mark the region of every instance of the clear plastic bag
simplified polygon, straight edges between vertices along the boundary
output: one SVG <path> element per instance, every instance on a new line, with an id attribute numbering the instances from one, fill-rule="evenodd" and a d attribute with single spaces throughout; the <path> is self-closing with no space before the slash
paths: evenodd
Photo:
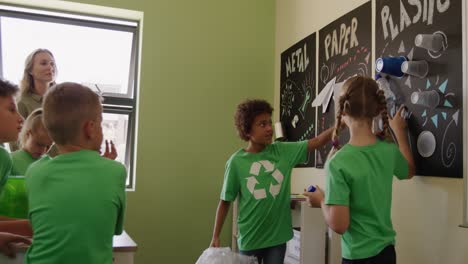
<path id="1" fill-rule="evenodd" d="M 211 247 L 204 251 L 195 264 L 258 264 L 257 259 L 251 256 L 245 256 L 231 251 L 230 247 L 223 247 L 219 248 Z"/>

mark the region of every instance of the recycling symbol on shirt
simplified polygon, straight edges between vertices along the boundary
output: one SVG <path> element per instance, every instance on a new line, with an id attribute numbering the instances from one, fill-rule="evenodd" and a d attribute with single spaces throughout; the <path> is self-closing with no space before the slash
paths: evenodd
<path id="1" fill-rule="evenodd" d="M 252 193 L 255 199 L 259 200 L 263 199 L 267 197 L 267 191 L 269 191 L 271 195 L 275 198 L 279 194 L 282 184 L 284 177 L 280 170 L 274 168 L 276 167 L 268 160 L 262 160 L 257 162 L 252 163 L 250 170 L 250 177 L 247 177 L 247 186 L 248 190 Z M 271 183 L 268 189 L 267 188 L 261 189 L 254 189 L 258 183 L 256 178 L 259 174 L 262 167 L 265 169 L 265 173 L 269 173 L 278 183 L 276 184 Z"/>

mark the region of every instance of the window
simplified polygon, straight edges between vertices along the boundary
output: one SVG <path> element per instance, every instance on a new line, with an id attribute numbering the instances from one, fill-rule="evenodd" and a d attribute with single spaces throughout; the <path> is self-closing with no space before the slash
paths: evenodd
<path id="1" fill-rule="evenodd" d="M 2 77 L 16 83 L 22 79 L 25 58 L 36 48 L 46 48 L 54 54 L 58 70 L 57 83 L 68 81 L 81 83 L 100 93 L 104 98 L 103 131 L 105 139 L 113 140 L 116 146 L 118 154 L 117 160 L 125 164 L 129 173 L 127 179 L 127 188 L 134 189 L 134 164 L 135 120 L 137 84 L 138 32 L 139 25 L 137 21 L 121 20 L 32 9 L 0 5 L 0 73 Z"/>

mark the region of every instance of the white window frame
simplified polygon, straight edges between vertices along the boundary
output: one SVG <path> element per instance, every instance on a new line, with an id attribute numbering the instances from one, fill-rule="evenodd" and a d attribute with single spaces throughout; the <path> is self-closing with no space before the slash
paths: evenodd
<path id="1" fill-rule="evenodd" d="M 137 116 L 139 75 L 140 51 L 142 12 L 140 19 L 116 18 L 101 14 L 107 10 L 109 13 L 122 10 L 118 9 L 101 7 L 97 8 L 101 11 L 99 15 L 71 12 L 63 10 L 58 11 L 54 11 L 37 7 L 27 7 L 21 6 L 0 4 L 0 17 L 8 17 L 48 22 L 80 26 L 129 32 L 133 34 L 128 88 L 126 94 L 104 93 L 100 95 L 104 98 L 103 109 L 103 113 L 120 114 L 128 115 L 127 140 L 127 146 L 125 156 L 125 164 L 128 171 L 129 183 L 126 187 L 127 191 L 134 191 L 135 189 L 136 154 Z M 81 5 L 89 9 L 90 5 L 70 3 L 69 10 L 76 10 L 77 5 Z M 0 52 L 0 76 L 3 76 L 3 69 L 2 56 Z M 135 15 L 136 11 L 128 11 Z M 2 35 L 0 30 L 0 39 L 1 41 Z M 0 40 L 0 50 L 2 49 Z"/>

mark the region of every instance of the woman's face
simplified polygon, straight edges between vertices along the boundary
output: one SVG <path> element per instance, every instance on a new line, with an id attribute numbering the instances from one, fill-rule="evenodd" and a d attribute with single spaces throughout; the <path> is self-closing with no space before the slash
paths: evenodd
<path id="1" fill-rule="evenodd" d="M 45 52 L 40 52 L 35 55 L 33 60 L 33 64 L 31 72 L 30 72 L 35 82 L 36 81 L 49 83 L 55 81 L 55 77 L 56 72 L 55 61 L 54 59 L 49 53 Z"/>

